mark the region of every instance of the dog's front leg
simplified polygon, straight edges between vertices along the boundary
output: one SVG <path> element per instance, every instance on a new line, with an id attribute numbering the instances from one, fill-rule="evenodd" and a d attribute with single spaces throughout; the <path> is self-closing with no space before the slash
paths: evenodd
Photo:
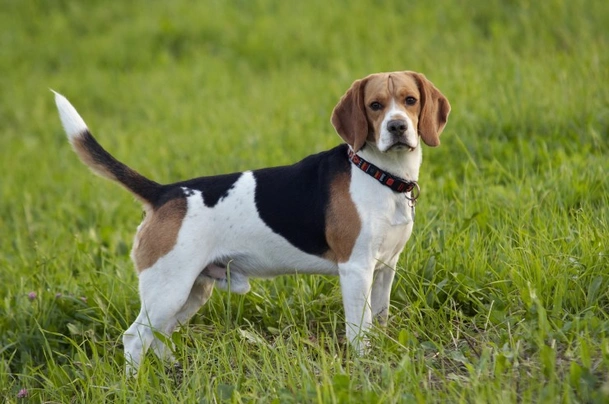
<path id="1" fill-rule="evenodd" d="M 339 273 L 344 306 L 347 338 L 357 353 L 362 355 L 366 346 L 366 339 L 364 333 L 369 329 L 372 322 L 372 316 L 370 302 L 370 296 L 373 279 L 373 274 L 374 268 L 372 263 L 368 263 L 363 265 L 359 262 L 347 262 L 339 265 Z"/>
<path id="2" fill-rule="evenodd" d="M 395 270 L 399 256 L 399 254 L 397 254 L 391 261 L 386 264 L 382 264 L 374 273 L 374 279 L 371 291 L 371 307 L 373 319 L 378 322 L 379 325 L 386 327 L 389 313 L 391 288 L 395 274 Z"/>
<path id="3" fill-rule="evenodd" d="M 382 326 L 386 326 L 388 321 L 390 297 L 391 287 L 396 269 L 389 267 L 384 267 L 379 269 L 375 272 L 374 281 L 372 288 L 371 300 L 372 317 Z"/>

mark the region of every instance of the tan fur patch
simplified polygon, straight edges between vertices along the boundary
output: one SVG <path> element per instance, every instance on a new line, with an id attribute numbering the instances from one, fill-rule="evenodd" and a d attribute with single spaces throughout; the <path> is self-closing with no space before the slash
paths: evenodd
<path id="1" fill-rule="evenodd" d="M 339 263 L 348 261 L 354 248 L 357 239 L 361 230 L 361 221 L 355 205 L 349 193 L 350 181 L 350 174 L 344 173 L 337 176 L 332 183 L 329 204 L 326 215 L 326 237 L 330 250 L 324 257 Z"/>
<path id="2" fill-rule="evenodd" d="M 135 239 L 132 255 L 136 268 L 140 272 L 150 267 L 159 259 L 171 251 L 176 244 L 178 233 L 180 229 L 187 210 L 187 201 L 183 198 L 178 198 L 169 201 L 157 209 L 148 212 L 146 217 L 138 229 Z"/>

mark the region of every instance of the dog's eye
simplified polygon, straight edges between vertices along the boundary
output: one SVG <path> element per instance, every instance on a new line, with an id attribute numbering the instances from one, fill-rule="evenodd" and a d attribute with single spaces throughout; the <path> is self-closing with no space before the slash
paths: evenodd
<path id="1" fill-rule="evenodd" d="M 405 102 L 406 105 L 412 105 L 416 104 L 417 100 L 417 99 L 411 96 L 407 96 L 409 97 L 406 97 Z"/>
<path id="2" fill-rule="evenodd" d="M 369 105 L 372 110 L 377 111 L 381 110 L 383 108 L 382 104 L 376 101 L 374 102 L 373 102 Z"/>

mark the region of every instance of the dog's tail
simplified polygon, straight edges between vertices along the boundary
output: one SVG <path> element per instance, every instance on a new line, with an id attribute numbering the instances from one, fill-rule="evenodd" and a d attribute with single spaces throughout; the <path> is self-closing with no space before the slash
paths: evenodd
<path id="1" fill-rule="evenodd" d="M 55 94 L 55 100 L 64 129 L 73 148 L 83 163 L 88 166 L 98 175 L 117 181 L 144 203 L 154 206 L 161 194 L 162 185 L 147 178 L 117 160 L 100 145 L 92 135 L 84 121 L 68 100 L 60 94 L 52 90 Z"/>

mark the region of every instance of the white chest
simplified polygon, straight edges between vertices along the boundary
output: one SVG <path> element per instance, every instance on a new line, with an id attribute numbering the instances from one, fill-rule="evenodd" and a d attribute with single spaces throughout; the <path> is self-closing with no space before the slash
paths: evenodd
<path id="1" fill-rule="evenodd" d="M 385 222 L 379 225 L 381 233 L 379 237 L 383 240 L 379 246 L 376 257 L 379 262 L 386 263 L 391 261 L 402 251 L 412 232 L 414 221 L 414 210 L 407 199 L 403 195 L 399 195 L 394 204 L 394 210 L 387 217 Z"/>
<path id="2" fill-rule="evenodd" d="M 369 252 L 379 264 L 386 264 L 395 259 L 411 236 L 414 220 L 414 210 L 404 194 L 399 194 L 380 184 L 373 178 L 362 172 L 353 172 L 351 188 L 352 195 L 362 219 L 362 225 L 361 242 L 370 246 L 371 250 Z"/>

